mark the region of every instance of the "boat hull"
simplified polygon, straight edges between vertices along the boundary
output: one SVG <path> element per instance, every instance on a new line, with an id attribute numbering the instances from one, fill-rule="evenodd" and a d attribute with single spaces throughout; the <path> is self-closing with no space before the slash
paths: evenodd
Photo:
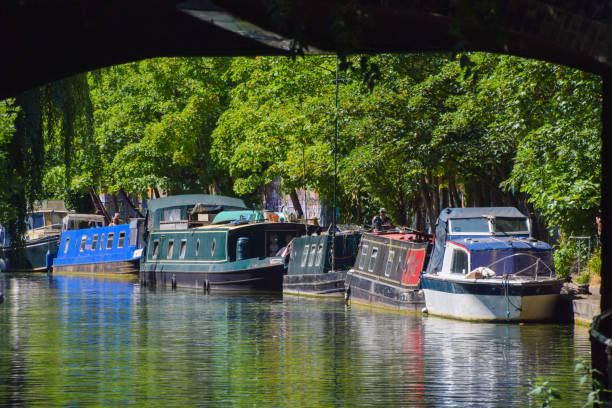
<path id="1" fill-rule="evenodd" d="M 416 285 L 401 285 L 391 281 L 386 281 L 374 276 L 368 276 L 351 269 L 347 274 L 346 281 L 347 297 L 353 303 L 393 309 L 400 311 L 421 311 L 425 304 L 425 300 L 423 294 Z"/>
<path id="2" fill-rule="evenodd" d="M 346 271 L 339 271 L 319 274 L 284 275 L 283 279 L 283 293 L 295 295 L 310 296 L 331 296 L 343 297 L 345 292 L 345 285 Z"/>
<path id="3" fill-rule="evenodd" d="M 95 263 L 63 265 L 60 266 L 56 265 L 53 266 L 53 273 L 88 273 L 97 274 L 101 273 L 106 274 L 138 274 L 139 270 L 140 258 L 130 260 Z"/>
<path id="4" fill-rule="evenodd" d="M 442 277 L 430 276 L 426 274 L 421 279 L 427 311 L 431 314 L 465 320 L 492 321 L 545 321 L 553 318 L 563 282 L 559 279 L 553 279 L 537 281 L 532 280 L 507 282 L 499 279 L 465 280 L 454 280 Z"/>
<path id="5" fill-rule="evenodd" d="M 15 258 L 16 255 L 10 247 L 3 247 L 0 251 L 0 257 L 6 266 L 6 272 L 22 272 L 43 271 L 47 271 L 47 252 L 49 251 L 54 258 L 57 253 L 58 247 L 59 234 L 25 242 L 23 250 L 24 261 L 22 267 L 17 267 L 18 263 Z"/>
<path id="6" fill-rule="evenodd" d="M 270 263 L 258 262 L 242 269 L 238 264 L 234 269 L 228 262 L 222 270 L 215 265 L 194 263 L 174 264 L 145 264 L 141 266 L 140 277 L 141 283 L 147 286 L 177 287 L 185 287 L 231 291 L 257 290 L 266 291 L 281 291 L 284 272 L 284 267 L 282 263 L 274 264 Z"/>

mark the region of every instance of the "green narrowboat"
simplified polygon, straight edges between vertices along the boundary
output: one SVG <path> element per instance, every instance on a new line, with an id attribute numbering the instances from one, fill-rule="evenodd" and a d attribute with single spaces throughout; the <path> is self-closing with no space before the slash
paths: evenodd
<path id="1" fill-rule="evenodd" d="M 295 295 L 314 296 L 344 296 L 345 288 L 345 279 L 347 271 L 354 265 L 362 232 L 356 231 L 344 231 L 336 233 L 334 243 L 334 257 L 332 261 L 332 235 L 327 234 L 307 236 L 296 238 L 291 242 L 289 251 L 290 255 L 287 274 L 283 279 L 283 293 Z"/>
<path id="2" fill-rule="evenodd" d="M 263 290 L 280 291 L 285 268 L 282 257 L 277 255 L 292 239 L 305 233 L 304 224 L 261 221 L 258 213 L 248 210 L 241 199 L 208 195 L 182 195 L 148 201 L 150 225 L 145 256 L 141 263 L 140 274 L 141 283 L 145 285 L 202 288 L 206 290 Z M 227 211 L 232 211 L 232 217 L 228 216 Z M 215 223 L 217 216 L 220 221 Z"/>

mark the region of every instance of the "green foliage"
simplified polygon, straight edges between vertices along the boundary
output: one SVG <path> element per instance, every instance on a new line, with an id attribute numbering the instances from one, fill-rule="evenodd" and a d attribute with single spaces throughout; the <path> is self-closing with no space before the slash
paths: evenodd
<path id="1" fill-rule="evenodd" d="M 581 271 L 577 278 L 576 277 L 576 282 L 580 284 L 587 284 L 591 282 L 595 276 L 600 276 L 601 272 L 601 248 L 599 248 L 593 252 Z"/>
<path id="2" fill-rule="evenodd" d="M 586 265 L 586 268 L 592 276 L 598 275 L 599 277 L 601 274 L 601 264 L 602 266 L 601 257 L 601 247 L 598 247 L 591 255 L 590 259 L 589 260 Z"/>
<path id="3" fill-rule="evenodd" d="M 12 190 L 16 188 L 15 183 L 11 169 L 8 147 L 12 139 L 15 132 L 15 122 L 19 109 L 15 104 L 14 99 L 0 101 L 0 182 L 5 188 L 0 189 L 0 223 L 4 222 L 16 216 L 15 209 L 9 202 L 9 198 Z"/>
<path id="4" fill-rule="evenodd" d="M 547 408 L 551 407 L 554 400 L 561 400 L 561 395 L 558 390 L 550 385 L 549 381 L 541 379 L 538 379 L 532 388 L 529 394 L 534 396 L 542 401 L 541 408 Z"/>
<path id="5" fill-rule="evenodd" d="M 201 192 L 209 189 L 211 185 L 221 186 L 224 176 L 209 155 L 211 142 L 210 135 L 226 103 L 226 86 L 221 77 L 229 61 L 221 58 L 160 58 L 104 69 L 90 75 L 91 92 L 94 109 L 96 144 L 100 150 L 97 172 L 99 182 L 104 189 L 114 193 L 122 189 L 144 195 L 148 188 L 162 188 L 174 194 L 186 192 Z"/>
<path id="6" fill-rule="evenodd" d="M 15 101 L 0 104 L 0 165 L 6 170 L 0 177 L 28 201 L 36 197 L 61 198 L 74 203 L 93 185 L 113 194 L 121 190 L 145 195 L 150 188 L 164 189 L 173 194 L 204 191 L 254 197 L 264 184 L 280 177 L 286 193 L 305 186 L 317 190 L 328 208 L 333 200 L 335 131 L 338 123 L 337 156 L 337 200 L 342 222 L 368 222 L 380 206 L 385 206 L 396 224 L 424 228 L 426 219 L 432 224 L 444 206 L 514 205 L 524 211 L 534 209 L 545 218 L 549 229 L 558 228 L 564 236 L 594 234 L 594 217 L 599 214 L 601 167 L 601 81 L 595 76 L 555 65 L 513 57 L 479 53 L 466 53 L 455 56 L 430 54 L 360 56 L 342 57 L 337 109 L 335 99 L 336 58 L 330 56 L 235 58 L 161 58 L 114 66 L 53 83 Z M 554 257 L 559 275 L 567 276 L 572 259 L 572 244 L 563 241 Z M 0 213 L 20 206 L 5 197 L 0 202 Z"/>
<path id="7" fill-rule="evenodd" d="M 533 205 L 547 220 L 550 226 L 556 226 L 567 235 L 590 235 L 595 233 L 594 219 L 600 212 L 601 187 L 601 122 L 601 80 L 596 76 L 567 68 L 561 68 L 549 64 L 531 63 L 529 73 L 532 85 L 520 87 L 530 95 L 546 95 L 549 102 L 544 101 L 527 109 L 538 116 L 532 119 L 533 123 L 519 145 L 512 174 L 507 184 L 515 187 L 528 194 Z"/>

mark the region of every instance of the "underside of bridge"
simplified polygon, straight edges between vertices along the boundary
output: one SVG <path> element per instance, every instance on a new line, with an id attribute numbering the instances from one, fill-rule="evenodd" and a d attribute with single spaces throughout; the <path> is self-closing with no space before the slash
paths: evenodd
<path id="1" fill-rule="evenodd" d="M 357 0 L 349 2 L 338 0 L 192 0 L 4 0 L 0 6 L 0 98 L 5 98 L 60 78 L 106 66 L 158 56 L 197 56 L 280 55 L 306 51 L 350 53 L 417 52 L 478 50 L 536 58 L 570 66 L 603 75 L 603 132 L 602 172 L 603 243 L 610 228 L 608 207 L 610 203 L 609 184 L 612 172 L 606 161 L 611 136 L 612 52 L 612 3 L 603 1 L 523 0 L 493 1 L 429 0 Z M 612 309 L 612 294 L 610 290 L 609 251 L 604 244 L 602 254 L 602 310 Z"/>

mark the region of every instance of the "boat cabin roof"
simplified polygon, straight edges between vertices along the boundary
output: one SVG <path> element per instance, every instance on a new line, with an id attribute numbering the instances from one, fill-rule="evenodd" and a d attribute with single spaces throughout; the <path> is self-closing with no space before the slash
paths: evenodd
<path id="1" fill-rule="evenodd" d="M 202 204 L 206 206 L 219 206 L 224 208 L 222 209 L 247 209 L 247 208 L 243 200 L 236 198 L 217 195 L 197 194 L 188 194 L 182 195 L 172 196 L 150 200 L 147 202 L 148 208 L 150 212 L 155 212 L 161 209 L 176 207 L 196 206 L 198 204 Z"/>
<path id="2" fill-rule="evenodd" d="M 49 212 L 53 211 L 64 212 L 68 212 L 63 201 L 61 200 L 42 200 L 38 201 L 35 201 L 32 206 L 33 212 Z"/>
<path id="3" fill-rule="evenodd" d="M 526 216 L 517 209 L 513 207 L 473 207 L 471 208 L 447 208 L 441 211 L 438 221 L 445 221 L 454 219 L 477 218 L 483 217 L 486 218 L 496 217 L 505 218 L 526 218 Z"/>
<path id="4" fill-rule="evenodd" d="M 104 221 L 104 217 L 103 215 L 93 214 L 71 213 L 65 217 L 65 220 L 84 221 L 89 221 L 102 222 Z"/>

